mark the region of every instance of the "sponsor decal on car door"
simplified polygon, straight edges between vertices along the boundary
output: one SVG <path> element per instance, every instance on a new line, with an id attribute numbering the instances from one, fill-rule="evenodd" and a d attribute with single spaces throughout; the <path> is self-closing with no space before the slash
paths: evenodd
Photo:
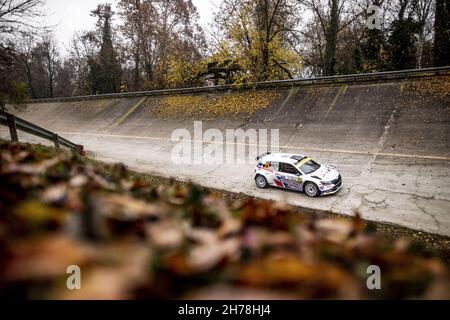
<path id="1" fill-rule="evenodd" d="M 280 164 L 280 170 L 276 172 L 276 177 L 275 182 L 276 182 L 278 186 L 288 189 L 300 191 L 302 190 L 302 177 L 296 174 L 290 173 L 291 172 L 298 172 L 291 164 L 287 164 L 283 163 L 284 164 Z M 288 171 L 290 172 L 285 172 Z"/>

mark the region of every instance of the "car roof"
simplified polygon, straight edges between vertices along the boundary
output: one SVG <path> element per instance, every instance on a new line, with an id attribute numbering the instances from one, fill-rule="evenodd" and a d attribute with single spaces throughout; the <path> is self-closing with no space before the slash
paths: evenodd
<path id="1" fill-rule="evenodd" d="M 260 160 L 262 162 L 272 161 L 289 163 L 294 164 L 296 163 L 307 156 L 299 154 L 283 153 L 274 153 L 263 156 Z"/>

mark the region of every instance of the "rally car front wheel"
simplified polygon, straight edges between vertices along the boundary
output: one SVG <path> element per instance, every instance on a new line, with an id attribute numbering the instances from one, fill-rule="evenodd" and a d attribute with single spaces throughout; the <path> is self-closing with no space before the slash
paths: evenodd
<path id="1" fill-rule="evenodd" d="M 268 185 L 267 181 L 265 177 L 261 175 L 257 175 L 255 178 L 255 182 L 258 187 L 261 188 L 266 188 Z"/>
<path id="2" fill-rule="evenodd" d="M 304 190 L 307 196 L 311 197 L 315 197 L 318 196 L 320 191 L 319 192 L 318 186 L 313 183 L 309 182 L 305 184 Z"/>

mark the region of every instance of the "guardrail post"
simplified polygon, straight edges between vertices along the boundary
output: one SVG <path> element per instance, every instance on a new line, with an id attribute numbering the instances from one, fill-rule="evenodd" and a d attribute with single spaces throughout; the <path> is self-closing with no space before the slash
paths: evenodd
<path id="1" fill-rule="evenodd" d="M 53 134 L 53 141 L 56 149 L 60 149 L 59 140 L 59 138 L 58 134 Z"/>
<path id="2" fill-rule="evenodd" d="M 18 142 L 18 137 L 16 125 L 15 120 L 15 116 L 11 114 L 7 113 L 6 115 L 11 138 L 11 141 L 16 142 Z"/>

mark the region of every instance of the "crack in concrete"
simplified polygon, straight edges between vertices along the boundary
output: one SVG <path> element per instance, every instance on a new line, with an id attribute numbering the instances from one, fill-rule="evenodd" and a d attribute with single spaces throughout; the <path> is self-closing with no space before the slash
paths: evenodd
<path id="1" fill-rule="evenodd" d="M 218 165 L 212 169 L 204 173 L 200 173 L 196 175 L 201 176 L 202 176 L 206 175 L 211 174 L 222 166 L 222 164 L 220 164 Z"/>
<path id="2" fill-rule="evenodd" d="M 424 214 L 428 216 L 433 220 L 436 225 L 438 232 L 442 231 L 441 230 L 441 227 L 440 222 L 433 214 L 429 212 L 424 208 L 419 205 L 418 206 L 417 200 L 414 200 L 413 202 L 416 207 Z"/>
<path id="3" fill-rule="evenodd" d="M 371 190 L 371 192 L 373 191 L 388 192 L 402 195 L 411 196 L 423 199 L 430 200 L 438 200 L 450 202 L 450 199 L 439 197 L 435 195 L 427 195 L 415 193 L 407 192 L 403 192 L 398 190 L 386 188 L 374 187 L 369 185 L 355 184 L 351 187 L 359 186 L 367 188 Z"/>
<path id="4" fill-rule="evenodd" d="M 334 195 L 338 198 L 334 200 L 330 206 L 330 211 L 335 212 L 337 211 L 336 207 L 340 204 L 347 199 L 347 197 L 338 195 Z"/>
<path id="5" fill-rule="evenodd" d="M 382 200 L 378 201 L 368 199 L 368 197 L 374 192 L 372 192 L 362 198 L 363 202 L 370 206 L 372 208 L 383 209 L 387 209 L 388 207 L 388 205 L 386 201 L 386 197 L 385 196 Z"/>
<path id="6" fill-rule="evenodd" d="M 384 192 L 390 190 L 386 190 L 378 188 L 372 188 L 366 185 L 358 184 L 357 183 L 349 187 L 349 192 L 358 193 L 360 196 L 363 202 L 356 210 L 360 210 L 363 203 L 367 205 L 371 208 L 385 209 L 389 208 L 385 197 L 379 201 L 374 201 L 366 198 L 376 191 Z M 441 227 L 440 222 L 433 214 L 429 212 L 424 208 L 417 204 L 417 200 L 418 201 L 422 199 L 429 200 L 438 200 L 449 201 L 445 199 L 438 199 L 434 196 L 429 197 L 407 193 L 395 191 L 390 191 L 397 194 L 401 194 L 418 198 L 413 200 L 414 205 L 424 214 L 432 218 L 438 229 L 438 231 L 441 231 Z M 342 199 L 338 199 L 334 201 L 331 205 L 331 211 L 336 212 L 336 206 L 342 202 L 342 201 L 347 200 L 347 197 L 343 197 Z M 361 192 L 353 191 L 353 189 L 359 187 L 370 189 L 370 191 L 366 192 Z M 379 205 L 384 204 L 383 207 Z"/>
<path id="7" fill-rule="evenodd" d="M 395 114 L 397 110 L 396 106 L 394 108 L 389 119 L 384 128 L 383 134 L 381 136 L 378 142 L 378 147 L 374 150 L 372 151 L 373 155 L 370 159 L 367 165 L 362 171 L 360 175 L 362 177 L 366 177 L 370 170 L 370 168 L 377 158 L 378 155 L 382 150 L 387 139 L 389 132 L 390 129 L 395 118 Z"/>

